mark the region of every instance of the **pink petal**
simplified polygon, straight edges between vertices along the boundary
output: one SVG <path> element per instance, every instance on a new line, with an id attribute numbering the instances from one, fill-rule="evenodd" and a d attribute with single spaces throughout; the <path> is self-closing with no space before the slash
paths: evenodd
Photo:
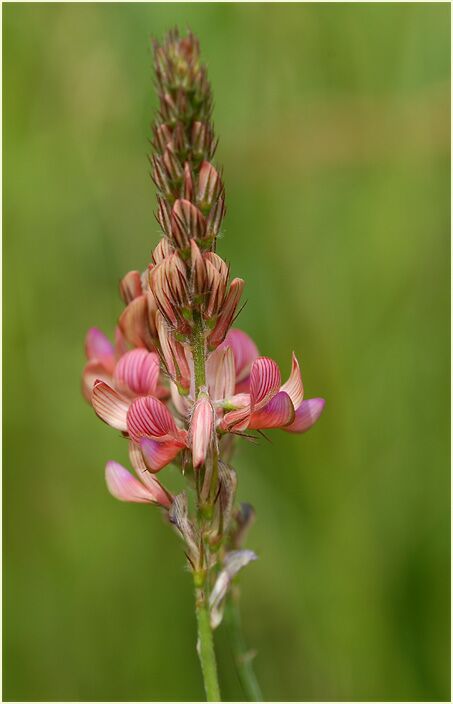
<path id="1" fill-rule="evenodd" d="M 298 361 L 293 351 L 292 358 L 292 368 L 291 373 L 287 381 L 282 386 L 280 390 L 286 392 L 290 397 L 294 407 L 297 411 L 303 400 L 304 390 Z"/>
<path id="2" fill-rule="evenodd" d="M 115 356 L 117 360 L 124 354 L 128 351 L 128 345 L 126 340 L 119 326 L 116 326 L 115 333 Z"/>
<path id="3" fill-rule="evenodd" d="M 129 443 L 129 456 L 132 465 L 137 475 L 148 488 L 153 493 L 160 504 L 168 508 L 171 504 L 172 496 L 170 492 L 166 491 L 158 480 L 150 474 L 149 470 L 143 458 L 141 448 L 131 441 Z"/>
<path id="4" fill-rule="evenodd" d="M 234 356 L 236 376 L 236 383 L 243 381 L 249 377 L 252 364 L 259 355 L 258 350 L 252 338 L 240 329 L 230 329 L 228 332 L 224 341 L 221 345 L 222 348 L 228 346 L 232 348 Z"/>
<path id="5" fill-rule="evenodd" d="M 195 406 L 191 422 L 191 427 L 190 431 L 191 437 L 193 464 L 193 468 L 198 468 L 205 462 L 208 450 L 213 438 L 214 418 L 213 408 L 208 398 L 205 396 L 198 400 Z"/>
<path id="6" fill-rule="evenodd" d="M 208 382 L 208 386 L 211 396 L 215 400 L 221 400 L 232 397 L 235 391 L 235 366 L 232 348 L 223 346 L 216 349 L 208 358 L 206 368 Z"/>
<path id="7" fill-rule="evenodd" d="M 250 406 L 248 403 L 245 407 L 226 413 L 220 424 L 220 428 L 223 430 L 230 430 L 234 432 L 239 432 L 245 430 L 248 426 L 250 415 Z"/>
<path id="8" fill-rule="evenodd" d="M 279 390 L 281 383 L 281 377 L 279 368 L 275 361 L 266 357 L 260 357 L 253 362 L 250 377 L 250 395 L 252 412 L 264 407 L 268 402 Z"/>
<path id="9" fill-rule="evenodd" d="M 147 470 L 146 472 L 141 475 L 142 481 L 146 487 L 154 497 L 155 501 L 164 507 L 169 508 L 172 502 L 173 497 L 172 497 L 171 493 L 166 491 L 160 482 Z"/>
<path id="10" fill-rule="evenodd" d="M 121 465 L 114 461 L 109 461 L 106 466 L 105 473 L 107 486 L 111 494 L 119 500 L 130 502 L 144 503 L 157 502 L 156 497 L 154 493 L 146 487 L 127 470 Z"/>
<path id="11" fill-rule="evenodd" d="M 82 390 L 85 397 L 91 403 L 92 392 L 94 385 L 97 380 L 101 380 L 108 384 L 112 384 L 112 377 L 106 370 L 103 364 L 95 359 L 86 363 L 82 376 Z"/>
<path id="12" fill-rule="evenodd" d="M 249 429 L 268 429 L 275 428 L 287 425 L 293 421 L 295 416 L 293 405 L 290 398 L 286 392 L 280 391 L 261 409 L 252 413 L 248 426 Z"/>
<path id="13" fill-rule="evenodd" d="M 303 401 L 302 403 L 296 411 L 295 418 L 293 422 L 282 429 L 289 432 L 300 433 L 305 432 L 311 428 L 321 415 L 325 404 L 325 400 L 321 398 L 314 398 Z"/>
<path id="14" fill-rule="evenodd" d="M 237 382 L 235 388 L 236 394 L 246 393 L 249 394 L 250 390 L 250 375 L 249 375 L 241 381 Z"/>
<path id="15" fill-rule="evenodd" d="M 143 458 L 141 450 L 139 446 L 131 440 L 129 442 L 129 458 L 132 466 L 137 475 L 141 477 L 142 473 L 146 472 L 147 468 Z"/>
<path id="16" fill-rule="evenodd" d="M 159 400 L 152 396 L 148 396 L 135 399 L 130 406 L 127 416 L 127 426 L 128 432 L 132 439 L 138 443 L 142 437 L 163 438 L 167 439 L 167 436 L 178 436 L 178 430 L 171 414 L 165 405 Z"/>
<path id="17" fill-rule="evenodd" d="M 193 404 L 192 403 L 187 396 L 181 395 L 175 383 L 170 380 L 170 391 L 171 399 L 174 405 L 176 410 L 181 416 L 186 417 L 188 414 Z"/>
<path id="18" fill-rule="evenodd" d="M 149 352 L 143 348 L 139 348 L 128 352 L 122 356 L 117 364 L 114 377 L 118 385 L 125 387 L 138 395 L 146 395 L 155 393 L 157 386 L 160 368 L 159 358 L 156 353 Z"/>
<path id="19" fill-rule="evenodd" d="M 89 329 L 85 339 L 85 349 L 88 360 L 96 360 L 101 362 L 107 371 L 113 372 L 115 364 L 114 349 L 113 345 L 107 337 L 97 328 L 94 327 Z"/>
<path id="20" fill-rule="evenodd" d="M 179 453 L 183 446 L 180 441 L 170 440 L 161 442 L 156 440 L 145 437 L 140 439 L 140 445 L 144 459 L 149 470 L 153 472 L 157 472 L 172 461 L 177 455 Z"/>
<path id="21" fill-rule="evenodd" d="M 109 425 L 123 432 L 127 432 L 127 414 L 129 406 L 129 401 L 103 381 L 97 380 L 94 385 L 91 400 L 94 409 L 97 415 Z"/>

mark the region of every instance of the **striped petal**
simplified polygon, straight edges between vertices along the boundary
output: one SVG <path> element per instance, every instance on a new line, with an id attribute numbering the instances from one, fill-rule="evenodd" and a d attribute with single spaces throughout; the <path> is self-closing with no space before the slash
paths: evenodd
<path id="1" fill-rule="evenodd" d="M 220 430 L 229 430 L 233 432 L 240 432 L 244 430 L 248 427 L 250 416 L 250 406 L 248 403 L 245 407 L 226 413 L 220 424 Z"/>
<path id="2" fill-rule="evenodd" d="M 91 402 L 92 393 L 94 385 L 97 380 L 101 380 L 108 384 L 112 382 L 112 377 L 106 370 L 104 365 L 100 361 L 92 360 L 85 365 L 82 376 L 82 391 L 87 401 Z"/>
<path id="3" fill-rule="evenodd" d="M 142 473 L 146 472 L 147 468 L 143 458 L 141 450 L 139 446 L 131 440 L 129 442 L 129 458 L 132 466 L 137 475 L 141 477 Z"/>
<path id="4" fill-rule="evenodd" d="M 275 361 L 266 357 L 260 357 L 253 362 L 250 377 L 250 390 L 251 410 L 253 412 L 262 408 L 278 393 L 281 383 L 281 377 L 279 368 Z"/>
<path id="5" fill-rule="evenodd" d="M 289 432 L 302 433 L 310 429 L 319 418 L 324 408 L 325 400 L 321 398 L 314 398 L 303 401 L 296 411 L 295 418 L 293 422 L 282 429 Z"/>
<path id="6" fill-rule="evenodd" d="M 214 349 L 223 342 L 231 324 L 232 324 L 244 287 L 244 280 L 238 278 L 234 278 L 230 285 L 229 291 L 223 303 L 221 311 L 219 315 L 215 326 L 208 338 L 208 344 L 210 349 Z"/>
<path id="7" fill-rule="evenodd" d="M 114 378 L 118 385 L 125 387 L 138 395 L 146 395 L 155 393 L 157 386 L 160 368 L 159 358 L 156 353 L 149 352 L 143 348 L 139 348 L 128 352 L 122 356 L 116 366 Z"/>
<path id="8" fill-rule="evenodd" d="M 207 396 L 204 396 L 197 401 L 195 406 L 191 422 L 191 426 L 190 430 L 192 449 L 193 467 L 198 468 L 205 462 L 208 451 L 213 438 L 214 418 L 213 408 Z"/>
<path id="9" fill-rule="evenodd" d="M 291 373 L 287 381 L 282 386 L 280 390 L 286 392 L 291 399 L 295 410 L 297 410 L 303 401 L 304 392 L 299 363 L 293 351 L 292 358 L 292 368 Z"/>
<path id="10" fill-rule="evenodd" d="M 174 420 L 171 414 L 165 405 L 159 400 L 152 396 L 146 396 L 135 399 L 130 406 L 127 415 L 127 427 L 130 437 L 138 444 L 142 437 L 160 438 L 167 439 L 177 437 L 178 431 Z"/>
<path id="11" fill-rule="evenodd" d="M 142 481 L 146 487 L 153 495 L 158 503 L 165 508 L 169 508 L 172 502 L 173 498 L 172 494 L 166 491 L 159 481 L 147 470 L 141 477 Z"/>
<path id="12" fill-rule="evenodd" d="M 220 347 L 222 348 L 228 346 L 232 348 L 235 363 L 236 383 L 238 384 L 249 378 L 252 364 L 259 356 L 258 350 L 252 338 L 240 329 L 230 329 L 228 332 L 224 341 Z M 248 391 L 248 386 L 247 389 L 242 389 Z"/>
<path id="13" fill-rule="evenodd" d="M 295 416 L 293 405 L 290 398 L 286 392 L 280 391 L 261 409 L 252 413 L 248 426 L 249 429 L 268 429 L 281 427 L 287 425 L 293 421 Z"/>
<path id="14" fill-rule="evenodd" d="M 89 329 L 85 339 L 85 350 L 88 361 L 96 360 L 102 363 L 106 370 L 112 372 L 115 366 L 114 346 L 101 330 L 94 327 Z"/>
<path id="15" fill-rule="evenodd" d="M 127 416 L 129 405 L 129 401 L 103 381 L 97 380 L 94 385 L 91 400 L 94 410 L 99 417 L 110 426 L 123 432 L 127 432 Z"/>
<path id="16" fill-rule="evenodd" d="M 121 501 L 143 503 L 161 503 L 154 492 L 143 484 L 121 465 L 114 461 L 109 461 L 106 466 L 105 473 L 107 486 L 111 494 L 117 499 Z M 168 496 L 167 498 L 167 506 L 169 506 Z"/>
<path id="17" fill-rule="evenodd" d="M 217 348 L 208 358 L 206 367 L 208 386 L 212 399 L 217 401 L 229 398 L 234 395 L 235 389 L 235 363 L 233 351 L 229 346 Z"/>
<path id="18" fill-rule="evenodd" d="M 164 506 L 169 507 L 173 498 L 170 492 L 165 489 L 155 477 L 151 475 L 147 466 L 143 458 L 143 454 L 141 448 L 132 441 L 129 441 L 129 456 L 132 465 L 137 475 L 148 488 L 151 491 L 155 494 L 158 499 L 160 504 Z"/>
<path id="19" fill-rule="evenodd" d="M 172 461 L 178 454 L 184 446 L 183 442 L 176 440 L 169 440 L 161 442 L 144 436 L 140 441 L 140 445 L 147 468 L 152 472 L 157 472 Z"/>

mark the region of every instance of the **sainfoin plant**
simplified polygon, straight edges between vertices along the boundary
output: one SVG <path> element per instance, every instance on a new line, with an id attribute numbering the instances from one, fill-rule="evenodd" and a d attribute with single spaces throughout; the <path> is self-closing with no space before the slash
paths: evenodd
<path id="1" fill-rule="evenodd" d="M 237 572 L 257 557 L 242 544 L 255 514 L 251 504 L 236 504 L 237 474 L 231 463 L 237 439 L 255 437 L 265 430 L 279 428 L 290 433 L 304 433 L 317 421 L 325 405 L 322 398 L 305 399 L 299 361 L 293 353 L 289 377 L 283 384 L 278 363 L 259 354 L 256 344 L 245 332 L 233 326 L 240 311 L 244 280 L 230 277 L 229 266 L 215 250 L 225 214 L 225 192 L 222 178 L 213 161 L 217 143 L 212 126 L 212 95 L 205 68 L 200 62 L 199 44 L 192 32 L 183 37 L 173 29 L 162 44 L 154 43 L 156 82 L 160 104 L 153 130 L 152 177 L 157 190 L 157 219 L 163 233 L 145 270 L 126 273 L 119 286 L 124 304 L 112 342 L 99 330 L 91 327 L 86 338 L 87 362 L 83 372 L 83 392 L 97 415 L 127 439 L 133 473 L 115 461 L 106 462 L 105 475 L 109 491 L 117 500 L 157 505 L 182 537 L 188 568 L 193 576 L 198 633 L 197 646 L 208 701 L 220 701 L 213 632 L 225 616 L 230 628 L 236 663 L 246 698 L 253 700 L 263 699 L 239 628 Z M 165 468 L 171 463 L 178 466 L 186 481 L 186 490 L 174 496 L 165 486 Z"/>

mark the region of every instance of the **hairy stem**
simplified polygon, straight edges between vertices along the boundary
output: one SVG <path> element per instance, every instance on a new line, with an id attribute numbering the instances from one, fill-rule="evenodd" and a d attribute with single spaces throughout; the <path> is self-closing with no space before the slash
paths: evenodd
<path id="1" fill-rule="evenodd" d="M 239 588 L 234 584 L 226 600 L 224 616 L 225 623 L 228 628 L 233 655 L 238 674 L 246 697 L 248 701 L 263 701 L 263 697 L 253 667 L 253 652 L 248 650 L 243 636 L 239 606 Z"/>
<path id="2" fill-rule="evenodd" d="M 196 613 L 198 629 L 198 641 L 197 648 L 200 661 L 203 678 L 207 701 L 211 702 L 216 701 L 220 701 L 220 693 L 217 674 L 217 670 L 212 630 L 211 628 L 209 610 L 205 593 L 200 587 L 196 586 L 195 592 L 196 604 Z"/>
<path id="3" fill-rule="evenodd" d="M 191 345 L 192 356 L 193 358 L 195 382 L 195 400 L 199 392 L 200 388 L 206 385 L 206 373 L 205 369 L 206 345 L 204 337 L 203 323 L 199 312 L 194 310 L 194 326 L 192 334 Z"/>

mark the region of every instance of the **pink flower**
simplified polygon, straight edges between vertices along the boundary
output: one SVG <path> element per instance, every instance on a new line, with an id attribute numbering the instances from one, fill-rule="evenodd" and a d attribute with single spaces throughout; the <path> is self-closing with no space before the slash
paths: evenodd
<path id="1" fill-rule="evenodd" d="M 159 358 L 157 352 L 149 352 L 143 347 L 128 351 L 124 338 L 119 328 L 116 329 L 116 342 L 114 346 L 106 336 L 98 328 L 91 328 L 86 335 L 85 348 L 88 361 L 83 371 L 82 384 L 85 397 L 90 401 L 95 380 L 102 380 L 128 396 L 132 397 L 139 395 L 156 394 L 160 396 L 167 393 L 162 387 L 158 387 L 160 367 Z"/>
<path id="2" fill-rule="evenodd" d="M 241 432 L 247 429 L 256 430 L 262 429 L 281 428 L 289 432 L 305 432 L 315 423 L 321 414 L 325 403 L 324 399 L 318 398 L 303 401 L 303 387 L 300 369 L 297 359 L 293 353 L 292 364 L 292 370 L 289 378 L 282 386 L 280 371 L 277 364 L 272 360 L 266 357 L 259 357 L 252 363 L 250 375 L 250 390 L 248 394 L 240 394 L 230 399 L 230 405 L 236 405 L 236 409 L 227 412 L 220 424 L 222 430 L 232 432 Z"/>
<path id="3" fill-rule="evenodd" d="M 106 466 L 105 473 L 107 486 L 111 494 L 116 498 L 122 501 L 144 503 L 151 503 L 158 504 L 168 509 L 170 507 L 172 500 L 171 494 L 165 490 L 158 480 L 148 472 L 146 466 L 143 461 L 140 450 L 131 442 L 130 451 L 130 459 L 136 473 L 140 480 L 133 476 L 130 472 L 117 462 L 113 461 L 109 461 Z"/>
<path id="4" fill-rule="evenodd" d="M 150 471 L 155 472 L 161 469 L 175 458 L 182 448 L 187 447 L 187 431 L 178 428 L 174 419 L 165 404 L 154 396 L 141 396 L 132 401 L 104 382 L 99 379 L 94 386 L 92 396 L 92 405 L 97 415 L 109 425 L 127 435 L 140 447 L 147 467 Z"/>
<path id="5" fill-rule="evenodd" d="M 178 428 L 172 415 L 164 403 L 152 396 L 146 396 L 134 400 L 127 411 L 126 420 L 126 428 L 129 436 L 141 449 L 145 463 L 150 471 L 156 472 L 172 461 L 187 444 L 187 431 Z"/>

